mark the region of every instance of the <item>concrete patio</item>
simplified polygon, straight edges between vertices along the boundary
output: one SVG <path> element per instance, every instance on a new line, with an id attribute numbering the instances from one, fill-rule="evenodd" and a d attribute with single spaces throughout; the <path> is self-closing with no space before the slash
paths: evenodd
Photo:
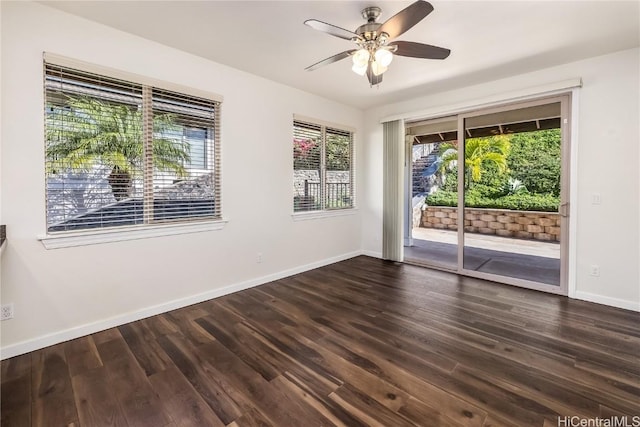
<path id="1" fill-rule="evenodd" d="M 471 233 L 465 233 L 465 258 L 464 265 L 465 269 L 495 274 L 559 286 L 560 282 L 560 243 L 545 242 Z M 457 231 L 451 231 L 417 227 L 412 230 L 413 240 L 413 246 L 405 246 L 405 261 L 450 269 L 457 269 Z"/>

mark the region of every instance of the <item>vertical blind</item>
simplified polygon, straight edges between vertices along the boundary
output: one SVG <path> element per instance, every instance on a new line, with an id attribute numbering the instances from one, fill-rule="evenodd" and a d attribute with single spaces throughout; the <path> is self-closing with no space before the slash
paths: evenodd
<path id="1" fill-rule="evenodd" d="M 46 212 L 48 232 L 54 232 L 220 218 L 220 103 L 214 101 L 45 62 Z"/>
<path id="2" fill-rule="evenodd" d="M 293 145 L 293 157 L 294 171 L 293 190 L 294 212 L 319 210 L 352 208 L 354 204 L 353 177 L 353 132 L 337 129 L 318 124 L 294 120 Z"/>
<path id="3" fill-rule="evenodd" d="M 383 244 L 382 251 L 383 259 L 395 261 L 402 261 L 403 255 L 402 235 L 403 213 L 403 175 L 405 155 L 404 121 L 400 120 L 383 123 L 383 231 Z"/>

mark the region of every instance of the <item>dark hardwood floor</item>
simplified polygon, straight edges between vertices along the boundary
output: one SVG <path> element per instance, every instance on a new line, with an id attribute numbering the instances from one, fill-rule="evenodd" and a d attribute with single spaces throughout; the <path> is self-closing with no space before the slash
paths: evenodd
<path id="1" fill-rule="evenodd" d="M 359 257 L 275 282 L 2 361 L 1 426 L 295 426 L 557 426 L 558 415 L 586 418 L 640 415 L 640 314 L 412 266 Z"/>

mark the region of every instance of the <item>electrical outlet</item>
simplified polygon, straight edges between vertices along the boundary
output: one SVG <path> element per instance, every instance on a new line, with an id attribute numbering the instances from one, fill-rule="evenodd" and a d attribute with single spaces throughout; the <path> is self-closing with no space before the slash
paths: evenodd
<path id="1" fill-rule="evenodd" d="M 9 303 L 11 304 L 2 305 L 0 308 L 0 320 L 2 321 L 13 318 L 14 316 L 14 312 L 13 303 Z"/>
<path id="2" fill-rule="evenodd" d="M 592 204 L 595 205 L 600 205 L 602 202 L 601 194 L 599 193 L 593 193 L 592 196 Z"/>
<path id="3" fill-rule="evenodd" d="M 589 273 L 591 276 L 595 276 L 596 277 L 600 276 L 600 271 L 599 266 L 594 264 L 590 266 Z"/>
<path id="4" fill-rule="evenodd" d="M 263 259 L 263 254 L 261 253 L 257 253 L 257 261 L 255 262 L 260 263 L 262 263 Z"/>

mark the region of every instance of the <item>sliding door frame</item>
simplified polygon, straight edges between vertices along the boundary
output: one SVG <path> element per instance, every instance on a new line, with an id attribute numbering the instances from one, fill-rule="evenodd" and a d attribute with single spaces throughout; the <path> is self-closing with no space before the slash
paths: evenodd
<path id="1" fill-rule="evenodd" d="M 569 218 L 570 185 L 571 123 L 570 119 L 571 93 L 548 97 L 543 97 L 522 102 L 508 103 L 493 107 L 480 109 L 458 114 L 458 240 L 458 263 L 457 273 L 463 275 L 556 294 L 568 295 L 569 238 L 570 216 Z M 560 102 L 561 114 L 561 184 L 560 207 L 559 211 L 561 219 L 560 250 L 560 286 L 511 277 L 465 269 L 464 264 L 464 247 L 465 193 L 464 188 L 465 166 L 465 149 L 466 133 L 465 120 L 470 118 L 518 109 L 538 106 Z"/>
<path id="2" fill-rule="evenodd" d="M 573 91 L 570 89 L 557 94 L 533 96 L 524 100 L 508 101 L 487 106 L 479 106 L 475 108 L 462 109 L 457 112 L 449 112 L 444 115 L 435 115 L 430 118 L 425 118 L 424 121 L 438 121 L 446 117 L 453 118 L 457 117 L 458 145 L 458 165 L 464 165 L 465 119 L 489 114 L 559 102 L 561 110 L 561 184 L 560 207 L 561 223 L 560 246 L 560 286 L 550 285 L 532 281 L 470 270 L 464 268 L 464 173 L 458 173 L 458 213 L 457 268 L 453 268 L 426 260 L 419 262 L 420 265 L 441 270 L 450 271 L 465 276 L 474 277 L 520 287 L 542 291 L 566 296 L 569 292 L 570 240 L 570 189 L 571 165 L 572 125 L 571 121 L 572 113 Z M 404 159 L 410 165 L 405 176 L 409 180 L 411 176 L 411 156 Z M 408 208 L 404 216 L 406 221 L 412 221 L 412 216 Z M 406 202 L 411 206 L 411 198 Z"/>

